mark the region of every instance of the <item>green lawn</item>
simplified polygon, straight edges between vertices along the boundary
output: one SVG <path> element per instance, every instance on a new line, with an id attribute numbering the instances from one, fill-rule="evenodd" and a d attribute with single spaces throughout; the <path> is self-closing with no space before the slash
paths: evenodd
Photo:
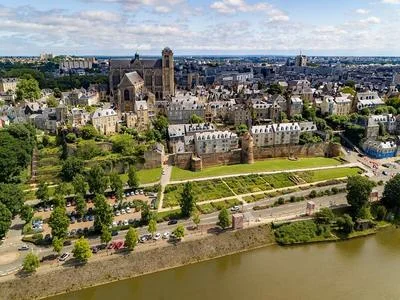
<path id="1" fill-rule="evenodd" d="M 302 158 L 296 161 L 291 161 L 287 159 L 270 159 L 262 161 L 258 161 L 253 164 L 241 164 L 225 166 L 210 167 L 198 172 L 194 172 L 174 167 L 173 166 L 171 180 L 175 181 L 217 176 L 230 175 L 244 173 L 252 173 L 273 171 L 288 170 L 307 168 L 322 167 L 340 165 L 341 163 L 337 159 L 331 158 L 318 157 L 314 158 Z"/>
<path id="2" fill-rule="evenodd" d="M 356 167 L 352 167 L 354 168 L 340 168 L 314 171 L 302 172 L 295 174 L 300 177 L 309 183 L 319 181 L 321 181 L 333 179 L 346 177 L 353 176 L 358 174 L 362 174 L 362 170 Z"/>
<path id="3" fill-rule="evenodd" d="M 137 176 L 138 174 L 139 181 L 141 184 L 145 184 L 154 183 L 160 180 L 161 174 L 161 168 L 156 168 L 152 169 L 145 169 L 137 171 Z M 121 178 L 124 183 L 126 183 L 128 179 L 128 174 L 123 174 L 122 173 Z"/>

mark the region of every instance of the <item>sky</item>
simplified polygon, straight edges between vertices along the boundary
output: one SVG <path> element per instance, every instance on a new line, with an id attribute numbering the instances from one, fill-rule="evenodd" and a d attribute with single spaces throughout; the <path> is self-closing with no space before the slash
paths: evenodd
<path id="1" fill-rule="evenodd" d="M 85 55 L 133 55 L 136 51 L 143 55 L 159 55 L 164 47 L 169 46 L 176 55 L 222 55 L 226 54 L 269 55 L 294 55 L 300 52 L 310 55 L 400 56 L 400 0 L 200 0 L 4 0 L 0 0 L 0 56 L 19 55 L 38 55 L 43 52 L 56 54 Z"/>

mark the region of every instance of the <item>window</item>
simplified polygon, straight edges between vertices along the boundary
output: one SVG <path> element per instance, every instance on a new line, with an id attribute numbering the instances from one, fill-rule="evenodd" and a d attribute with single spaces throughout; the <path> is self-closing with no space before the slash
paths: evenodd
<path id="1" fill-rule="evenodd" d="M 129 90 L 125 89 L 127 90 L 124 90 L 124 99 L 125 101 L 129 101 L 130 99 L 130 95 Z"/>

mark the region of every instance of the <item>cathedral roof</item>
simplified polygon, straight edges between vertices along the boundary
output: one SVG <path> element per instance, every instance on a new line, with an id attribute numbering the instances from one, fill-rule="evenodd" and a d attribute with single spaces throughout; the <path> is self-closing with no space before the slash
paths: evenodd
<path id="1" fill-rule="evenodd" d="M 134 85 L 138 83 L 143 82 L 143 78 L 135 71 L 134 72 L 126 73 L 125 75 L 130 82 Z"/>

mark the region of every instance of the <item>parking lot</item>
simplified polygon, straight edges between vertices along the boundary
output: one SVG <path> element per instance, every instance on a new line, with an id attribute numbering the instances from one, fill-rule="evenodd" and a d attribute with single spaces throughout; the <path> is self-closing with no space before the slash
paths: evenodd
<path id="1" fill-rule="evenodd" d="M 111 196 L 107 198 L 108 201 L 113 210 L 114 216 L 112 227 L 123 226 L 134 224 L 136 220 L 140 220 L 141 215 L 140 210 L 140 206 L 144 203 L 150 206 L 154 200 L 154 194 L 146 195 L 142 190 L 138 190 L 135 192 L 125 192 L 123 200 L 119 203 L 115 197 Z M 76 211 L 74 201 L 68 201 L 67 204 L 66 210 L 71 223 L 68 230 L 70 236 L 86 234 L 93 230 L 95 216 L 94 211 L 94 204 L 92 200 L 88 198 L 87 203 L 87 213 L 83 216 L 79 216 Z M 40 218 L 44 222 L 35 222 L 34 227 L 35 232 L 41 233 L 45 236 L 51 233 L 51 229 L 48 224 L 48 221 L 54 207 L 53 205 L 45 207 L 38 207 L 37 211 L 35 212 L 34 219 Z"/>

